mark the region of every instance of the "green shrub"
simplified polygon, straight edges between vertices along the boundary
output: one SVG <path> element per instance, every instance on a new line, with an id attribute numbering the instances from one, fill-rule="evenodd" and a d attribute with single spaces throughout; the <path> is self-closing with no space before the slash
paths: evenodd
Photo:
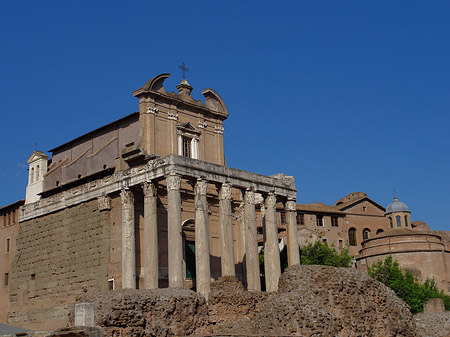
<path id="1" fill-rule="evenodd" d="M 412 313 L 422 312 L 424 303 L 432 298 L 441 298 L 444 302 L 446 310 L 450 310 L 450 296 L 445 295 L 442 291 L 439 291 L 434 280 L 432 279 L 427 279 L 424 284 L 420 284 L 415 280 L 413 275 L 408 270 L 404 273 L 401 271 L 397 262 L 393 260 L 392 256 L 388 256 L 384 261 L 378 261 L 368 268 L 369 275 L 394 290 L 398 297 L 405 301 L 410 307 Z"/>
<path id="2" fill-rule="evenodd" d="M 339 252 L 333 247 L 328 246 L 328 244 L 317 241 L 316 242 L 307 244 L 301 248 L 301 264 L 306 265 L 323 265 L 339 267 L 350 267 L 352 262 L 352 258 L 349 254 L 349 249 L 343 249 Z"/>

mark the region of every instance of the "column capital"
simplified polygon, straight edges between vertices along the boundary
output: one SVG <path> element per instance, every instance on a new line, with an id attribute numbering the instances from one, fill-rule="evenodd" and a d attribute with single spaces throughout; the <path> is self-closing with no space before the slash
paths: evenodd
<path id="1" fill-rule="evenodd" d="M 206 196 L 207 190 L 207 181 L 206 181 L 201 178 L 199 178 L 196 183 L 195 186 L 195 191 L 196 195 Z"/>
<path id="2" fill-rule="evenodd" d="M 286 210 L 289 211 L 296 211 L 296 200 L 294 199 L 288 199 L 288 201 L 286 203 Z"/>
<path id="3" fill-rule="evenodd" d="M 221 186 L 219 193 L 219 199 L 222 200 L 231 200 L 231 191 L 232 185 L 228 183 L 223 183 Z"/>
<path id="4" fill-rule="evenodd" d="M 179 175 L 172 173 L 166 177 L 167 189 L 170 190 L 179 190 L 180 188 L 181 182 L 181 178 Z"/>
<path id="5" fill-rule="evenodd" d="M 266 198 L 266 203 L 265 203 L 267 208 L 274 208 L 276 205 L 277 199 L 275 194 L 273 193 L 269 193 Z"/>
<path id="6" fill-rule="evenodd" d="M 157 195 L 157 190 L 156 185 L 151 182 L 143 182 L 141 185 L 143 192 L 145 197 L 156 197 Z"/>
<path id="7" fill-rule="evenodd" d="M 134 197 L 133 193 L 129 190 L 123 189 L 120 194 L 121 195 L 122 203 L 123 204 L 133 204 L 134 202 Z"/>
<path id="8" fill-rule="evenodd" d="M 111 209 L 111 205 L 110 198 L 108 195 L 102 194 L 102 195 L 98 197 L 98 210 L 101 211 L 109 210 Z"/>
<path id="9" fill-rule="evenodd" d="M 246 204 L 255 204 L 255 193 L 253 189 L 254 188 L 247 188 L 244 195 L 244 200 Z"/>

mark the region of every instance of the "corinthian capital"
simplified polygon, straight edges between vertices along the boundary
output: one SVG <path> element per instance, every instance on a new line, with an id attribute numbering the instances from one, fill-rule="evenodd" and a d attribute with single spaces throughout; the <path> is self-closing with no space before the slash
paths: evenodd
<path id="1" fill-rule="evenodd" d="M 296 211 L 296 201 L 294 200 L 288 200 L 286 203 L 286 210 L 289 211 Z"/>
<path id="2" fill-rule="evenodd" d="M 133 193 L 129 190 L 127 190 L 123 189 L 120 194 L 121 196 L 122 204 L 130 204 L 134 203 L 134 197 Z"/>
<path id="3" fill-rule="evenodd" d="M 206 180 L 198 179 L 196 184 L 195 187 L 195 191 L 197 195 L 205 196 L 207 192 L 207 182 L 205 181 Z"/>
<path id="4" fill-rule="evenodd" d="M 276 198 L 275 194 L 271 193 L 270 192 L 266 198 L 266 207 L 269 208 L 274 208 L 276 205 Z"/>
<path id="5" fill-rule="evenodd" d="M 231 189 L 232 185 L 228 183 L 223 183 L 225 184 L 222 184 L 219 195 L 219 199 L 222 200 L 231 200 Z"/>
<path id="6" fill-rule="evenodd" d="M 180 188 L 181 182 L 181 178 L 179 175 L 173 174 L 171 174 L 166 177 L 167 189 L 170 190 L 179 190 Z"/>
<path id="7" fill-rule="evenodd" d="M 245 203 L 250 204 L 255 204 L 255 193 L 253 189 L 251 188 L 250 188 L 246 190 L 244 198 L 245 199 Z"/>
<path id="8" fill-rule="evenodd" d="M 143 192 L 145 197 L 156 197 L 157 195 L 157 189 L 155 185 L 151 182 L 143 182 L 141 185 Z"/>

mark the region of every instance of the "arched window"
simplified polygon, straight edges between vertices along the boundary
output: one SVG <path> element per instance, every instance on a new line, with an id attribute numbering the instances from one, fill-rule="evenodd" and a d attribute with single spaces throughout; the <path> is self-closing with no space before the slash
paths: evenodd
<path id="1" fill-rule="evenodd" d="M 349 244 L 351 246 L 355 246 L 357 245 L 356 234 L 356 229 L 354 228 L 350 228 L 348 232 Z"/>
<path id="2" fill-rule="evenodd" d="M 370 230 L 367 228 L 363 230 L 363 240 L 368 240 L 370 236 Z"/>
<path id="3" fill-rule="evenodd" d="M 396 221 L 397 227 L 401 227 L 401 218 L 398 214 L 396 217 Z"/>
<path id="4" fill-rule="evenodd" d="M 382 229 L 378 229 L 376 232 L 377 235 L 384 232 L 384 230 Z"/>
<path id="5" fill-rule="evenodd" d="M 404 218 L 405 222 L 405 226 L 408 227 L 409 226 L 408 222 L 408 218 L 406 214 Z"/>
<path id="6" fill-rule="evenodd" d="M 35 180 L 36 182 L 39 181 L 40 177 L 39 176 L 39 165 L 37 165 L 35 175 L 36 173 L 36 179 Z"/>
<path id="7" fill-rule="evenodd" d="M 35 172 L 34 168 L 31 168 L 30 177 L 30 184 L 34 182 L 34 172 Z"/>
<path id="8" fill-rule="evenodd" d="M 390 228 L 393 228 L 393 224 L 392 217 L 389 217 L 389 220 Z"/>

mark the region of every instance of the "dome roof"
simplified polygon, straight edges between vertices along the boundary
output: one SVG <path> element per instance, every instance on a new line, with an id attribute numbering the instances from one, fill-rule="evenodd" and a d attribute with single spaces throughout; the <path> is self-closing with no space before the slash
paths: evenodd
<path id="1" fill-rule="evenodd" d="M 394 202 L 390 203 L 387 207 L 386 210 L 386 214 L 388 214 L 396 212 L 409 212 L 410 214 L 410 211 L 408 207 L 405 203 L 401 202 L 399 202 L 397 197 L 394 197 Z"/>

